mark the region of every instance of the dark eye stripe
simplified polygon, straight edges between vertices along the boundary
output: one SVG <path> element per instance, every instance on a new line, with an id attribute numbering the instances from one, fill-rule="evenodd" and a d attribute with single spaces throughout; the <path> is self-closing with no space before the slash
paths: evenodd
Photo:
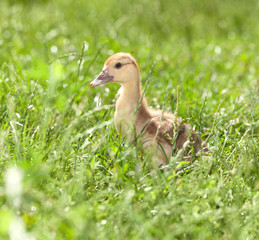
<path id="1" fill-rule="evenodd" d="M 115 68 L 119 69 L 119 68 L 123 65 L 119 62 L 115 64 Z"/>

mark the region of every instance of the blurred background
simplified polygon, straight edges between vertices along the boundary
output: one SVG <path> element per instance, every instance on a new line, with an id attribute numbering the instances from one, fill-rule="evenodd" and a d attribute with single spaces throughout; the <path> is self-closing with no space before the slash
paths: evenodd
<path id="1" fill-rule="evenodd" d="M 199 0 L 189 1 L 144 0 L 140 2 L 135 0 L 129 1 L 77 1 L 67 0 L 63 1 L 37 0 L 2 0 L 0 4 L 1 37 L 0 41 L 1 53 L 1 61 L 14 64 L 22 68 L 21 72 L 26 78 L 37 79 L 42 86 L 46 85 L 46 79 L 49 73 L 49 64 L 58 60 L 61 68 L 65 68 L 62 78 L 66 78 L 67 84 L 73 85 L 78 74 L 78 80 L 87 84 L 99 72 L 103 63 L 109 55 L 119 51 L 132 53 L 140 64 L 144 80 L 152 64 L 156 61 L 158 65 L 155 69 L 154 77 L 160 77 L 151 84 L 157 87 L 163 88 L 165 83 L 181 86 L 183 79 L 180 75 L 186 70 L 198 84 L 196 97 L 202 94 L 202 88 L 205 88 L 208 81 L 217 81 L 212 90 L 208 90 L 208 94 L 212 95 L 226 88 L 237 88 L 242 91 L 242 85 L 249 82 L 237 80 L 250 71 L 258 71 L 255 65 L 258 64 L 258 28 L 258 1 L 254 0 L 244 1 L 240 0 L 212 1 Z M 82 48 L 85 42 L 84 51 L 79 73 L 77 70 Z M 220 72 L 228 69 L 234 71 L 233 75 L 221 75 Z M 258 84 L 254 79 L 248 83 L 254 85 Z M 72 87 L 67 91 L 73 91 Z M 233 57 L 236 61 L 232 61 Z"/>

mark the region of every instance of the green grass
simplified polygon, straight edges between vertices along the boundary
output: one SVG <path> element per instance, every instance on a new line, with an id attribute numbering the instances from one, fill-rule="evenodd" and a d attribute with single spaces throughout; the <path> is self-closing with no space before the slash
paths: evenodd
<path id="1" fill-rule="evenodd" d="M 109 239 L 216 239 L 251 240 L 259 237 L 259 146 L 258 142 L 259 106 L 259 5 L 257 0 L 215 1 L 171 1 L 165 0 L 99 1 L 49 0 L 1 0 L 0 5 L 0 216 L 0 239 Z M 109 55 L 118 51 L 129 52 L 135 56 L 141 68 L 143 85 L 148 80 L 151 68 L 155 64 L 146 93 L 150 106 L 175 112 L 177 99 L 177 85 L 180 89 L 179 116 L 188 120 L 207 142 L 210 149 L 209 156 L 200 159 L 191 165 L 189 170 L 177 171 L 175 163 L 164 172 L 149 169 L 148 164 L 143 167 L 141 161 L 150 161 L 137 152 L 137 146 L 125 142 L 116 132 L 112 121 L 114 112 L 115 94 L 120 86 L 112 84 L 92 89 L 88 84 L 100 71 L 104 62 Z M 21 194 L 11 189 L 9 175 L 17 188 L 20 180 L 14 181 L 18 174 L 18 169 L 23 177 Z"/>

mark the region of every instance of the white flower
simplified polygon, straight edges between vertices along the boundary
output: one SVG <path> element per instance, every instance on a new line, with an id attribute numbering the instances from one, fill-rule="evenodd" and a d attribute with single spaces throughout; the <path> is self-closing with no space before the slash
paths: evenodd
<path id="1" fill-rule="evenodd" d="M 13 168 L 9 168 L 6 172 L 5 181 L 5 191 L 7 196 L 13 198 L 19 197 L 21 195 L 22 191 L 22 182 L 23 174 L 21 170 L 17 167 L 11 167 Z"/>

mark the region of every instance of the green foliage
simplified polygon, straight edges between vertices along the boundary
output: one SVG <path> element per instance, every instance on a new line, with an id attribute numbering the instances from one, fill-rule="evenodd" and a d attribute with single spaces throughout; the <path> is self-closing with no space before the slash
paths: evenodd
<path id="1" fill-rule="evenodd" d="M 257 239 L 259 234 L 259 159 L 258 128 L 259 120 L 258 97 L 259 5 L 257 0 L 195 1 L 142 0 L 120 1 L 28 0 L 1 0 L 0 5 L 0 47 L 1 51 L 0 72 L 0 239 L 15 239 L 15 233 L 22 239 L 207 239 Z M 118 89 L 117 85 L 107 85 L 92 89 L 88 84 L 100 72 L 103 63 L 109 55 L 117 51 L 130 52 L 135 56 L 141 68 L 143 85 L 147 82 L 150 70 L 156 61 L 146 92 L 147 98 L 151 106 L 175 112 L 178 97 L 177 115 L 188 120 L 207 142 L 210 149 L 209 155 L 182 169 L 174 163 L 162 173 L 157 169 L 150 169 L 150 156 L 143 157 L 136 146 L 128 144 L 115 132 L 113 120 L 115 96 Z M 20 173 L 22 180 L 22 190 L 19 194 L 19 182 L 16 178 Z M 179 99 L 177 92 L 178 85 L 180 90 Z"/>

